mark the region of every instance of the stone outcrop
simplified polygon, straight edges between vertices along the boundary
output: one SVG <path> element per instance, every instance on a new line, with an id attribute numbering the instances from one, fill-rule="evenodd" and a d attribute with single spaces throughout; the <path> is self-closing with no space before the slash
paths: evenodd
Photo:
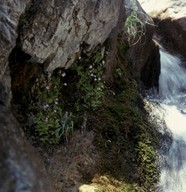
<path id="1" fill-rule="evenodd" d="M 112 31 L 117 26 L 120 10 L 122 0 L 114 1 L 109 1 L 99 0 L 93 1 L 81 0 L 63 1 L 54 0 L 46 2 L 41 0 L 34 3 L 24 16 L 22 21 L 20 19 L 20 26 L 23 21 L 23 26 L 20 29 L 20 42 L 22 50 L 27 54 L 31 56 L 31 60 L 37 63 L 44 64 L 46 70 L 50 72 L 59 67 L 68 67 L 80 56 L 82 51 L 87 52 L 91 51 L 97 46 L 104 43 Z"/>
<path id="2" fill-rule="evenodd" d="M 8 0 L 4 1 L 4 0 L 0 2 L 0 70 L 0 81 L 2 81 L 5 86 L 7 92 L 10 92 L 10 78 L 9 69 L 8 65 L 9 65 L 8 61 L 9 55 L 13 48 L 16 44 L 16 38 L 18 37 L 17 32 L 17 28 L 19 21 L 20 15 L 25 11 L 26 7 L 30 2 L 30 0 L 18 0 L 14 1 Z"/>
<path id="3" fill-rule="evenodd" d="M 1 69 L 0 74 L 0 80 L 4 83 L 10 98 L 11 92 L 10 83 L 11 81 L 9 73 L 8 60 L 10 53 L 15 46 L 19 48 L 19 52 L 14 51 L 16 55 L 20 56 L 23 59 L 20 52 L 28 56 L 23 62 L 31 65 L 32 63 L 44 66 L 45 70 L 51 72 L 59 67 L 63 67 L 68 68 L 74 61 L 80 57 L 82 52 L 90 52 L 97 46 L 104 43 L 113 30 L 117 25 L 122 6 L 122 0 L 115 1 L 106 1 L 102 0 L 92 1 L 82 0 L 62 1 L 54 0 L 45 2 L 40 0 L 36 1 L 26 0 L 28 1 L 17 0 L 12 3 L 9 1 L 2 1 L 0 5 L 0 15 L 1 19 L 0 24 L 1 28 L 0 33 L 0 48 L 1 52 L 0 59 L 0 65 Z M 19 63 L 15 63 L 16 67 Z M 17 72 L 21 72 L 19 68 Z"/>
<path id="4" fill-rule="evenodd" d="M 147 15 L 144 11 L 140 5 L 137 0 L 129 1 L 131 0 L 126 0 L 125 2 L 126 16 L 129 17 L 135 12 L 136 14 L 133 18 L 133 22 L 136 22 L 136 25 L 133 26 L 136 27 L 136 36 L 133 40 L 133 42 L 129 42 L 130 47 L 127 54 L 130 65 L 132 65 L 134 70 L 134 74 L 137 81 L 142 80 L 146 88 L 150 88 L 154 86 L 158 86 L 158 82 L 160 71 L 160 60 L 159 49 L 156 45 L 152 39 L 154 31 L 155 31 L 154 23 L 150 16 Z"/>
<path id="5" fill-rule="evenodd" d="M 181 0 L 169 0 L 157 2 L 156 0 L 147 1 L 145 0 L 140 0 L 141 3 L 143 7 L 153 18 L 157 27 L 157 33 L 159 40 L 163 45 L 168 50 L 177 54 L 181 54 L 185 59 L 186 57 L 186 43 L 185 45 L 186 39 L 186 2 Z"/>
<path id="6" fill-rule="evenodd" d="M 21 129 L 12 114 L 7 108 L 4 104 L 6 101 L 6 96 L 5 91 L 1 83 L 0 86 L 0 171 L 0 191 L 5 192 L 11 191 L 20 192 L 26 191 L 29 192 L 51 192 L 53 191 L 50 186 L 43 163 L 36 151 L 25 139 L 24 135 Z"/>

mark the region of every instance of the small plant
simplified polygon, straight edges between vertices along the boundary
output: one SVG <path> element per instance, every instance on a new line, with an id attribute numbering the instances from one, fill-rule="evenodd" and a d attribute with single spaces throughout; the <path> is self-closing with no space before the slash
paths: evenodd
<path id="1" fill-rule="evenodd" d="M 35 130 L 38 134 L 39 138 L 40 141 L 44 143 L 54 144 L 58 144 L 60 141 L 62 137 L 67 141 L 73 132 L 74 125 L 72 113 L 67 112 L 64 112 L 59 100 L 61 93 L 60 94 L 61 86 L 60 77 L 52 77 L 40 83 L 39 89 L 37 94 L 37 101 L 32 103 L 30 107 L 30 112 L 34 115 L 35 123 Z"/>
<path id="2" fill-rule="evenodd" d="M 100 53 L 98 51 L 93 57 L 90 61 L 89 58 L 88 58 L 81 62 L 80 66 L 76 63 L 73 67 L 77 72 L 79 79 L 76 86 L 79 91 L 80 95 L 78 106 L 81 102 L 81 104 L 85 110 L 93 110 L 97 109 L 98 106 L 101 105 L 102 100 L 101 100 L 104 94 L 104 85 L 102 77 L 103 75 L 104 62 Z"/>
<path id="3" fill-rule="evenodd" d="M 145 33 L 146 29 L 145 30 L 145 25 L 146 23 L 139 18 L 136 11 L 132 11 L 130 15 L 127 18 L 125 22 L 124 29 L 128 43 L 130 44 L 128 45 L 134 45 L 139 42 L 139 41 L 141 38 Z"/>
<path id="4" fill-rule="evenodd" d="M 159 175 L 159 174 L 156 163 L 157 155 L 156 151 L 153 148 L 150 141 L 146 138 L 144 138 L 140 141 L 139 141 L 137 149 L 138 157 L 140 159 L 138 159 L 143 169 L 142 171 L 146 177 L 145 179 L 144 186 L 147 188 L 153 188 L 153 184 L 158 181 Z"/>

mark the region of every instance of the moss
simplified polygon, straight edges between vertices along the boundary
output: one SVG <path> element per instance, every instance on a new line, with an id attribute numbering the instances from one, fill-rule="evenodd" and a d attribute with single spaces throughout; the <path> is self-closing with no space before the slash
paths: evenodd
<path id="1" fill-rule="evenodd" d="M 119 52 L 118 57 L 117 66 L 113 69 L 114 79 L 113 85 L 106 88 L 106 93 L 103 100 L 102 105 L 92 116 L 90 120 L 96 134 L 95 144 L 103 155 L 103 166 L 102 164 L 103 171 L 116 178 L 123 178 L 126 184 L 133 185 L 137 184 L 144 191 L 148 188 L 154 189 L 153 188 L 158 179 L 158 169 L 156 165 L 156 157 L 157 159 L 156 149 L 158 141 L 155 128 L 148 123 L 147 116 L 143 107 L 143 102 L 138 92 L 138 86 L 132 75 L 132 68 L 123 58 L 124 54 Z M 119 51 L 123 50 L 119 44 Z"/>
<path id="2" fill-rule="evenodd" d="M 97 189 L 98 187 L 98 192 L 136 192 L 143 192 L 137 184 L 127 184 L 123 181 L 122 180 L 118 180 L 108 175 L 101 175 L 103 176 L 96 175 L 92 181 L 94 186 L 96 186 Z"/>

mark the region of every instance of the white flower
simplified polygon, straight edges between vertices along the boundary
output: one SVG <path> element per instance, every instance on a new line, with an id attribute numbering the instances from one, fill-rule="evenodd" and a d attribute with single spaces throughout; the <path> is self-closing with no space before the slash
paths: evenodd
<path id="1" fill-rule="evenodd" d="M 62 84 L 65 86 L 67 86 L 67 83 Z"/>
<path id="2" fill-rule="evenodd" d="M 45 109 L 46 109 L 50 106 L 47 104 L 46 104 L 42 107 Z"/>
<path id="3" fill-rule="evenodd" d="M 90 64 L 89 69 L 92 69 L 94 67 L 91 65 Z"/>
<path id="4" fill-rule="evenodd" d="M 105 61 L 103 59 L 102 64 L 105 64 Z"/>
<path id="5" fill-rule="evenodd" d="M 101 78 L 98 78 L 98 81 L 101 81 Z"/>
<path id="6" fill-rule="evenodd" d="M 48 86 L 46 86 L 46 89 L 49 90 L 51 88 Z"/>
<path id="7" fill-rule="evenodd" d="M 66 75 L 66 73 L 64 71 L 62 74 L 62 77 L 65 77 Z"/>
<path id="8" fill-rule="evenodd" d="M 79 60 L 81 60 L 81 56 L 79 56 Z"/>

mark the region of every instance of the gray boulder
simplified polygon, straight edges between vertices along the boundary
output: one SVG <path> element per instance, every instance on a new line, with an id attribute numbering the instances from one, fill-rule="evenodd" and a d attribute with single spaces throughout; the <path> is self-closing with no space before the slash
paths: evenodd
<path id="1" fill-rule="evenodd" d="M 0 171 L 0 191 L 3 192 L 47 192 L 51 192 L 53 191 L 47 178 L 46 172 L 43 164 L 41 159 L 34 148 L 26 141 L 24 135 L 17 122 L 11 113 L 4 104 L 6 101 L 6 95 L 3 87 L 0 83 Z"/>
<path id="2" fill-rule="evenodd" d="M 59 67 L 63 67 L 67 68 L 80 56 L 82 51 L 87 52 L 92 50 L 100 44 L 103 44 L 111 32 L 117 25 L 120 11 L 121 0 L 114 1 L 108 0 L 74 0 L 66 1 L 52 0 L 50 1 L 35 1 L 26 13 L 24 17 L 24 24 L 20 30 L 20 43 L 23 51 L 27 54 L 31 56 L 31 60 L 44 65 L 46 71 L 52 71 Z"/>

